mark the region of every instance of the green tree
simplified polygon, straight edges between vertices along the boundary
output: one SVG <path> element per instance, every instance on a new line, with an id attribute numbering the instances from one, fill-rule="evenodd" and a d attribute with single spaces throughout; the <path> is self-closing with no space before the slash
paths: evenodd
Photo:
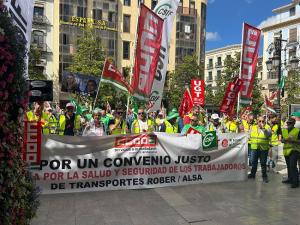
<path id="1" fill-rule="evenodd" d="M 84 30 L 84 36 L 83 36 L 78 39 L 78 46 L 77 50 L 72 59 L 72 63 L 71 64 L 67 69 L 69 71 L 75 73 L 79 73 L 87 75 L 100 76 L 102 71 L 103 65 L 106 57 L 105 56 L 104 50 L 101 44 L 101 39 L 94 34 L 93 29 L 88 28 Z"/>
<path id="2" fill-rule="evenodd" d="M 284 89 L 285 99 L 284 98 L 281 105 L 282 107 L 282 111 L 286 113 L 288 112 L 288 106 L 291 104 L 300 104 L 300 72 L 298 71 L 290 71 L 286 80 Z"/>
<path id="3" fill-rule="evenodd" d="M 42 53 L 41 51 L 36 45 L 32 44 L 30 47 L 29 56 L 28 70 L 29 78 L 32 80 L 45 80 L 46 78 L 43 72 L 43 66 L 38 66 L 41 62 Z"/>
<path id="4" fill-rule="evenodd" d="M 166 99 L 168 99 L 169 104 L 169 108 L 173 107 L 178 108 L 185 89 L 185 85 L 191 86 L 190 85 L 191 81 L 193 79 L 203 79 L 202 66 L 199 65 L 197 61 L 197 57 L 196 55 L 193 55 L 189 56 L 185 56 L 182 63 L 176 66 L 175 71 L 169 74 L 168 82 L 170 85 L 166 94 Z"/>

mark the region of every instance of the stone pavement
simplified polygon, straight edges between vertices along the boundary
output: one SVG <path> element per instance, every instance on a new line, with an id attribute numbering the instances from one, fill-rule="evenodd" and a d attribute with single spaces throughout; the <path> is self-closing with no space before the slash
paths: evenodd
<path id="1" fill-rule="evenodd" d="M 262 182 L 259 171 L 256 180 L 250 180 L 243 182 L 205 184 L 137 190 L 128 190 L 50 195 L 43 195 L 40 197 L 41 205 L 38 211 L 38 216 L 32 221 L 32 225 L 293 225 L 300 224 L 300 188 L 292 189 L 287 185 L 281 183 L 282 174 L 269 173 L 270 182 L 266 184 Z"/>

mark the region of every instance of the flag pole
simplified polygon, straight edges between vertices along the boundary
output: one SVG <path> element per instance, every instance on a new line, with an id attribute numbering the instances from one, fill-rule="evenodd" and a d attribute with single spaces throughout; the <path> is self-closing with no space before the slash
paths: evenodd
<path id="1" fill-rule="evenodd" d="M 97 92 L 92 108 L 92 110 L 94 110 L 96 105 L 96 101 L 97 101 L 100 90 L 100 87 L 102 80 L 104 68 L 106 64 L 107 58 L 104 63 L 100 79 L 98 86 Z"/>
<path id="2" fill-rule="evenodd" d="M 137 34 L 138 28 L 138 23 L 140 14 L 140 10 L 141 10 L 140 4 L 142 4 L 142 2 L 139 4 L 138 2 L 138 11 L 136 23 L 136 29 L 134 41 L 133 45 L 134 49 L 133 47 L 132 61 L 130 71 L 130 78 L 129 82 L 130 86 L 132 85 L 132 81 L 134 62 L 135 57 L 136 53 Z M 126 122 L 128 118 L 129 105 L 130 101 L 130 91 L 127 97 L 126 114 Z"/>
<path id="3" fill-rule="evenodd" d="M 243 50 L 244 34 L 244 29 L 245 23 L 243 23 L 242 26 L 242 34 L 241 49 L 240 63 L 240 67 L 239 78 L 242 79 L 241 75 L 242 73 L 242 68 L 243 54 Z M 239 115 L 240 105 L 241 91 L 243 90 L 240 90 L 238 94 L 237 110 L 237 119 L 239 119 Z"/>

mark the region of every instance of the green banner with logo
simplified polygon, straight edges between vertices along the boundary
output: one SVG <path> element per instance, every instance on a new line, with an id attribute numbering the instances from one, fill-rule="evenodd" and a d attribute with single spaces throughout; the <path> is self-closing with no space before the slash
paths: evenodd
<path id="1" fill-rule="evenodd" d="M 217 136 L 215 131 L 212 131 L 208 132 L 204 132 L 206 133 L 202 135 L 202 142 L 203 150 L 207 151 L 208 150 L 212 150 L 218 146 Z"/>

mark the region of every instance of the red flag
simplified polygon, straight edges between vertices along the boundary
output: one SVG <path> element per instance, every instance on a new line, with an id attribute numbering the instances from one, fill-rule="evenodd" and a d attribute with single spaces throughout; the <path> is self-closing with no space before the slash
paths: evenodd
<path id="1" fill-rule="evenodd" d="M 151 93 L 152 86 L 159 58 L 161 43 L 162 36 L 163 20 L 156 14 L 148 8 L 142 4 L 138 24 L 136 54 L 134 69 L 133 77 L 131 85 L 134 91 L 136 97 L 143 99 L 147 99 Z"/>
<path id="2" fill-rule="evenodd" d="M 220 107 L 220 111 L 229 115 L 233 115 L 234 113 L 234 107 L 237 100 L 238 94 L 242 87 L 243 83 L 244 82 L 240 79 L 235 79 L 235 81 L 228 84 L 226 92 L 221 106 Z"/>
<path id="3" fill-rule="evenodd" d="M 191 80 L 191 93 L 193 102 L 195 105 L 199 105 L 203 107 L 205 103 L 205 94 L 204 96 L 205 90 L 205 84 L 204 80 Z"/>
<path id="4" fill-rule="evenodd" d="M 275 97 L 277 97 L 279 89 L 277 89 L 277 90 L 273 92 L 269 98 L 270 102 L 271 101 L 275 99 Z"/>
<path id="5" fill-rule="evenodd" d="M 274 108 L 273 103 L 268 99 L 266 95 L 265 96 L 265 106 L 267 110 L 273 113 L 277 113 L 276 112 Z"/>
<path id="6" fill-rule="evenodd" d="M 101 82 L 111 83 L 112 84 L 120 89 L 124 90 L 125 91 L 129 91 L 132 95 L 133 91 L 132 88 L 129 84 L 128 82 L 122 74 L 118 71 L 116 67 L 107 60 L 106 59 L 104 66 L 102 76 L 102 80 Z"/>
<path id="7" fill-rule="evenodd" d="M 193 106 L 193 101 L 190 94 L 188 89 L 186 89 L 184 93 L 183 97 L 181 101 L 181 103 L 178 110 L 180 117 L 183 118 L 186 114 L 190 112 Z"/>
<path id="8" fill-rule="evenodd" d="M 262 31 L 248 24 L 244 23 L 243 30 L 243 42 L 242 49 L 241 66 L 240 70 L 241 76 L 242 81 L 243 79 L 243 85 L 241 91 L 241 101 L 239 101 L 243 104 L 248 104 L 251 102 L 253 86 L 254 86 L 254 82 L 255 76 L 258 57 L 260 37 Z"/>

